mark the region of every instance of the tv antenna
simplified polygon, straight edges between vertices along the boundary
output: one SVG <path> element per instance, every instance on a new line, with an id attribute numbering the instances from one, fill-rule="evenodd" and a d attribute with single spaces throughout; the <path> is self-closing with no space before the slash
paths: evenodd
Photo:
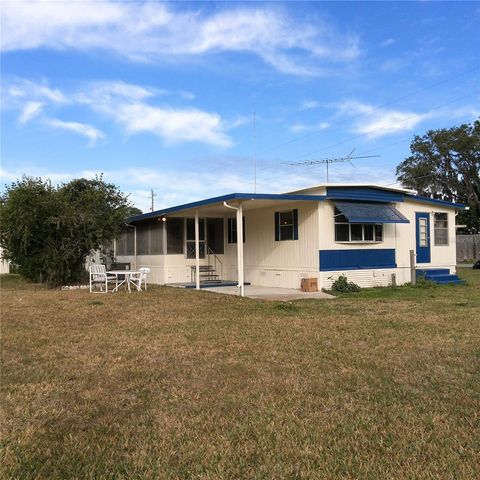
<path id="1" fill-rule="evenodd" d="M 285 164 L 292 166 L 301 166 L 322 165 L 326 165 L 326 169 L 327 185 L 329 182 L 329 164 L 334 163 L 339 163 L 348 162 L 352 167 L 356 167 L 352 162 L 352 160 L 371 158 L 380 157 L 380 155 L 353 156 L 355 149 L 355 147 L 349 154 L 343 157 L 328 158 L 315 160 L 309 160 L 298 162 L 290 162 Z"/>
<path id="2" fill-rule="evenodd" d="M 152 188 L 151 190 L 150 196 L 151 200 L 151 210 L 153 213 L 154 209 L 154 197 L 158 196 L 157 195 L 156 192 L 155 194 Z"/>
<path id="3" fill-rule="evenodd" d="M 254 99 L 253 104 L 253 157 L 254 179 L 254 193 L 256 193 L 257 187 L 257 163 L 256 142 L 257 133 L 256 130 L 256 104 Z"/>

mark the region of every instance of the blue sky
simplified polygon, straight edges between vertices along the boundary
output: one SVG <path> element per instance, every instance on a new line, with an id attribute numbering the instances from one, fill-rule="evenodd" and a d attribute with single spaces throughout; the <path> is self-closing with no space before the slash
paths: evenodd
<path id="1" fill-rule="evenodd" d="M 355 148 L 355 155 L 381 155 L 380 157 L 331 166 L 330 182 L 395 183 L 395 166 L 408 155 L 411 138 L 432 128 L 448 127 L 479 118 L 480 112 L 480 4 L 476 2 L 440 2 L 210 3 L 2 1 L 1 101 L 1 163 L 2 185 L 25 174 L 40 176 L 59 182 L 103 172 L 105 177 L 120 186 L 138 207 L 148 211 L 150 187 L 154 189 L 158 208 L 224 193 L 254 191 L 254 151 L 257 158 L 257 192 L 279 192 L 325 182 L 325 167 L 288 166 L 288 162 L 343 156 Z M 253 104 L 256 110 L 256 138 L 254 142 Z"/>

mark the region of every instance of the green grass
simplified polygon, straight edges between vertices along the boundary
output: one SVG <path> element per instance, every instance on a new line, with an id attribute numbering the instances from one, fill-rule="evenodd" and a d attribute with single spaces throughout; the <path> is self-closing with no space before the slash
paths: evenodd
<path id="1" fill-rule="evenodd" d="M 206 292 L 158 287 L 141 293 L 96 295 L 83 291 L 48 290 L 10 276 L 1 278 L 2 336 L 2 395 L 1 476 L 14 479 L 337 479 L 472 479 L 480 477 L 480 271 L 459 269 L 468 285 L 425 288 L 368 289 L 329 301 L 262 302 Z"/>

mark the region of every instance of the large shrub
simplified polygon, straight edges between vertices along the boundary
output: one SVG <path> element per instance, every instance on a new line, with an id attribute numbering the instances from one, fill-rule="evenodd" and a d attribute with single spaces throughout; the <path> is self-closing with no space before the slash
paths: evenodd
<path id="1" fill-rule="evenodd" d="M 80 280 L 85 270 L 84 266 L 86 257 L 91 251 L 109 243 L 118 236 L 128 217 L 130 206 L 127 198 L 115 185 L 106 183 L 101 176 L 91 180 L 77 179 L 53 188 L 50 183 L 38 178 L 25 177 L 21 180 L 13 183 L 7 188 L 0 201 L 0 217 L 1 225 L 0 244 L 4 250 L 3 255 L 17 265 L 19 273 L 36 282 L 44 282 L 52 286 L 71 283 Z"/>

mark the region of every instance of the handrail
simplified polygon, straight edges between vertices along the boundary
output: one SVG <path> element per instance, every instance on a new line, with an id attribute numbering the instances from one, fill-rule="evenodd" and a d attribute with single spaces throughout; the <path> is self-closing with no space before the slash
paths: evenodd
<path id="1" fill-rule="evenodd" d="M 217 255 L 211 248 L 207 246 L 207 258 L 209 265 L 210 263 L 210 255 L 212 254 L 214 257 L 214 266 L 215 272 L 217 269 L 217 260 L 220 264 L 220 279 L 223 280 L 223 263 Z"/>

